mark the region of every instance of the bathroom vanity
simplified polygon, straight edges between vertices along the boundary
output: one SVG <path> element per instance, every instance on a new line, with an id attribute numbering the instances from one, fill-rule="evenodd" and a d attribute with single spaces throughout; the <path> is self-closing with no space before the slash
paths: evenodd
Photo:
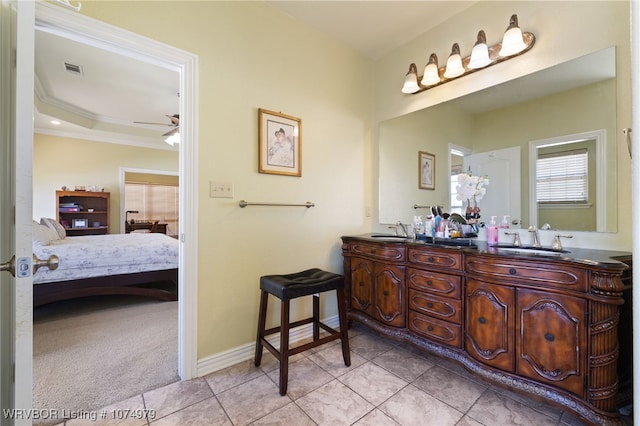
<path id="1" fill-rule="evenodd" d="M 631 253 L 567 248 L 564 253 L 490 248 L 480 241 L 474 246 L 455 246 L 444 244 L 433 244 L 393 237 L 364 235 L 341 237 L 349 321 L 358 321 L 384 336 L 416 346 L 433 354 L 456 361 L 486 380 L 552 403 L 575 414 L 591 424 L 617 424 L 621 422 L 616 408 L 629 401 L 620 402 L 622 377 L 630 377 L 631 359 L 631 322 L 621 324 L 621 318 L 630 320 L 630 281 Z"/>

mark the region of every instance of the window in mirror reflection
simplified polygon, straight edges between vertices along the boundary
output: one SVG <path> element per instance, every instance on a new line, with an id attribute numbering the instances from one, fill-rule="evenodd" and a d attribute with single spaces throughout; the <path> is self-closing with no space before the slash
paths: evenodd
<path id="1" fill-rule="evenodd" d="M 540 152 L 536 164 L 536 198 L 539 204 L 555 205 L 564 204 L 584 204 L 588 202 L 588 153 L 586 148 L 580 150 L 549 153 Z"/>
<path id="2" fill-rule="evenodd" d="M 456 187 L 458 183 L 457 175 L 464 172 L 464 157 L 466 154 L 464 148 L 454 146 L 454 145 L 449 144 L 450 178 L 449 184 L 450 202 L 450 213 L 457 213 L 464 216 L 463 205 L 463 201 L 457 200 L 457 194 Z"/>

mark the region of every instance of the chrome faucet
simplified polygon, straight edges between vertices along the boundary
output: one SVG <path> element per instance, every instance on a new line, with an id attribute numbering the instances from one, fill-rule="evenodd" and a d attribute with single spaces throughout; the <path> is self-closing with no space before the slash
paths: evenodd
<path id="1" fill-rule="evenodd" d="M 515 231 L 513 232 L 505 232 L 505 235 L 514 235 L 514 240 L 512 244 L 515 247 L 520 247 L 521 245 L 521 241 L 520 237 L 519 232 Z"/>
<path id="2" fill-rule="evenodd" d="M 407 228 L 401 221 L 398 221 L 396 225 L 400 227 L 403 235 L 401 235 L 399 236 L 405 237 L 409 237 L 408 233 Z M 397 228 L 396 229 L 397 231 Z M 397 235 L 397 232 L 396 233 Z"/>
<path id="3" fill-rule="evenodd" d="M 537 228 L 533 225 L 531 225 L 528 229 L 528 230 L 531 234 L 531 245 L 536 248 L 538 248 L 542 247 L 540 241 L 539 234 Z"/>

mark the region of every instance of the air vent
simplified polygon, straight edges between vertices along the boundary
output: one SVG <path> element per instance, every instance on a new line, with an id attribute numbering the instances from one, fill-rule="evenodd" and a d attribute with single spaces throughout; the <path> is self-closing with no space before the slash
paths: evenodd
<path id="1" fill-rule="evenodd" d="M 82 75 L 82 70 L 81 66 L 65 62 L 64 65 L 66 71 L 79 76 Z"/>

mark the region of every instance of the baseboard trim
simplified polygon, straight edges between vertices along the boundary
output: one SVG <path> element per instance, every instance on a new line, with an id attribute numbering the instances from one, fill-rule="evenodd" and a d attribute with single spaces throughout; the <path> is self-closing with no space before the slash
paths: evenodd
<path id="1" fill-rule="evenodd" d="M 251 342 L 238 347 L 227 350 L 198 360 L 197 367 L 197 377 L 201 377 L 231 366 L 249 359 L 253 359 L 255 351 L 255 342 Z M 290 335 L 290 342 L 294 344 L 299 341 L 306 339 L 312 336 L 312 325 L 308 324 L 291 330 Z M 333 328 L 338 329 L 339 325 L 338 315 L 336 315 L 322 320 L 325 324 Z M 278 333 L 266 339 L 279 350 L 279 340 Z"/>

